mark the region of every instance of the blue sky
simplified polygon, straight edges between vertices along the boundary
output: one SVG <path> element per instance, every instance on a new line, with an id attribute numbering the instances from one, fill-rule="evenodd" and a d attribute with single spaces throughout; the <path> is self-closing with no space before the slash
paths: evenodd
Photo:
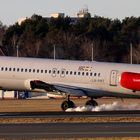
<path id="1" fill-rule="evenodd" d="M 35 13 L 36 14 L 43 15 L 41 16 L 47 17 L 52 13 L 59 12 L 63 12 L 70 16 L 74 17 L 80 9 L 85 7 L 86 6 L 87 6 L 92 16 L 97 15 L 107 17 L 114 19 L 116 18 L 121 19 L 125 18 L 126 17 L 134 16 L 139 17 L 140 15 L 140 0 L 0 0 L 0 21 L 2 21 L 2 23 L 7 25 L 14 24 L 17 20 L 18 18 L 23 17 L 29 17 Z"/>

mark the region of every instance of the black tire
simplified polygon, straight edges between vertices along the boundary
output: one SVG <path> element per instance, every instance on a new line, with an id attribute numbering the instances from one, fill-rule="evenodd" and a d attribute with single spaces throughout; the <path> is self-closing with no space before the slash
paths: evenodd
<path id="1" fill-rule="evenodd" d="M 71 101 L 63 101 L 61 105 L 61 109 L 64 111 L 69 108 L 74 108 L 75 106 L 75 104 Z"/>
<path id="2" fill-rule="evenodd" d="M 94 100 L 88 100 L 86 103 L 86 105 L 94 106 L 92 107 L 98 106 L 98 103 Z"/>

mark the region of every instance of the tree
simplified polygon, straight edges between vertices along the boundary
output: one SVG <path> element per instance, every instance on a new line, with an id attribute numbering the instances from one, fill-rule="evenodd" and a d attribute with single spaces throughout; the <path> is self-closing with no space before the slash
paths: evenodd
<path id="1" fill-rule="evenodd" d="M 130 43 L 133 43 L 133 47 L 135 58 L 134 62 L 139 63 L 139 59 L 137 58 L 139 54 L 140 38 L 140 17 L 136 18 L 136 17 L 125 18 L 122 22 L 119 19 L 111 20 L 112 19 L 96 16 L 92 18 L 90 16 L 82 18 L 59 17 L 57 18 L 45 18 L 39 15 L 34 14 L 31 18 L 25 20 L 21 25 L 15 24 L 2 31 L 1 29 L 5 29 L 0 22 L 0 38 L 5 49 L 8 55 L 16 55 L 16 47 L 18 44 L 19 48 L 20 56 L 45 57 L 53 58 L 53 47 L 55 44 L 58 58 L 70 59 L 91 60 L 91 44 L 93 44 L 94 52 L 94 60 L 105 61 L 122 62 L 128 62 L 128 56 Z"/>

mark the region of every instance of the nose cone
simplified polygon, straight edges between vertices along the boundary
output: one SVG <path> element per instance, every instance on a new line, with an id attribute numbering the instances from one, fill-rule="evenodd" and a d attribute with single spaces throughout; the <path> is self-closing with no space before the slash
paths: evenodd
<path id="1" fill-rule="evenodd" d="M 122 87 L 136 91 L 140 91 L 140 74 L 138 73 L 128 72 L 124 72 L 121 74 L 120 83 Z"/>

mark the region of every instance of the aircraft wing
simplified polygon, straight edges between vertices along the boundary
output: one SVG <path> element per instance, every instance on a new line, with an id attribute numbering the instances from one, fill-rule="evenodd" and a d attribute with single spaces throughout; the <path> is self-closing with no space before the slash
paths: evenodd
<path id="1" fill-rule="evenodd" d="M 57 92 L 65 93 L 73 96 L 89 96 L 89 93 L 92 93 L 94 97 L 99 96 L 97 97 L 102 97 L 103 95 L 99 93 L 100 91 L 95 89 L 91 89 L 79 87 L 66 85 L 60 84 L 52 84 L 48 83 L 38 80 L 26 80 L 26 84 L 25 84 L 28 89 L 33 90 L 41 90 Z"/>
<path id="2" fill-rule="evenodd" d="M 76 87 L 72 86 L 62 85 L 56 85 L 55 83 L 54 87 L 61 92 L 63 92 L 73 96 L 87 96 L 86 91 L 87 93 L 87 91 L 81 88 Z"/>
<path id="3" fill-rule="evenodd" d="M 56 92 L 65 93 L 69 95 L 76 96 L 85 96 L 97 98 L 104 97 L 117 97 L 122 98 L 120 97 L 125 98 L 135 98 L 135 96 L 131 94 L 131 95 L 124 94 L 120 93 L 114 94 L 113 92 L 105 91 L 101 89 L 92 89 L 80 87 L 67 85 L 59 84 L 47 83 L 43 81 L 39 80 L 26 80 L 25 83 L 26 89 L 36 91 L 43 91 L 41 90 L 48 92 L 46 91 L 51 91 Z"/>

